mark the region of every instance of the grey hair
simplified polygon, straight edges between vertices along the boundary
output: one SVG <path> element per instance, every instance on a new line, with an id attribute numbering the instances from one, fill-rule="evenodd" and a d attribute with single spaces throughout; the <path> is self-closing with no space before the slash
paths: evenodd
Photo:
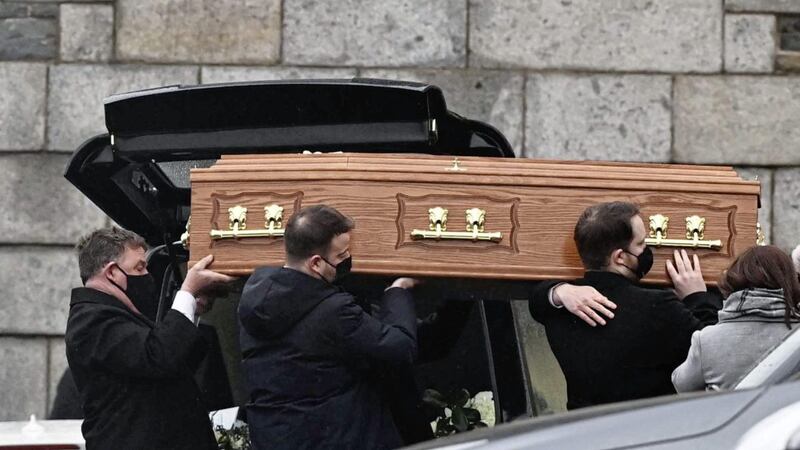
<path id="1" fill-rule="evenodd" d="M 81 279 L 83 283 L 100 271 L 108 263 L 114 261 L 121 257 L 126 248 L 141 248 L 147 251 L 148 245 L 142 237 L 133 232 L 115 227 L 109 227 L 96 230 L 81 238 L 76 246 Z"/>
<path id="2" fill-rule="evenodd" d="M 800 245 L 797 245 L 791 253 L 792 262 L 793 262 L 795 269 L 795 270 L 799 275 L 800 273 Z"/>

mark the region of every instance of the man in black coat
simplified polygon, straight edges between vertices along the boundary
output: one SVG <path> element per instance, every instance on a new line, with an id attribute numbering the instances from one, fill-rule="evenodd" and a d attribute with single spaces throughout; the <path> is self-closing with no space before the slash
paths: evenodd
<path id="1" fill-rule="evenodd" d="M 369 315 L 356 303 L 354 297 L 334 284 L 349 272 L 351 264 L 350 240 L 354 222 L 331 207 L 320 205 L 305 208 L 291 217 L 285 230 L 286 264 L 283 268 L 262 268 L 253 273 L 245 286 L 239 307 L 243 364 L 249 391 L 247 414 L 251 440 L 255 449 L 384 449 L 402 446 L 386 401 L 382 396 L 376 369 L 386 364 L 411 365 L 417 354 L 416 321 L 413 299 L 408 291 L 417 281 L 401 277 L 385 290 L 375 317 Z"/>
<path id="2" fill-rule="evenodd" d="M 669 261 L 667 268 L 675 285 L 675 291 L 642 287 L 637 282 L 651 269 L 653 258 L 645 243 L 646 232 L 637 206 L 624 202 L 612 202 L 595 205 L 586 209 L 576 225 L 574 235 L 579 254 L 587 271 L 584 277 L 570 285 L 562 285 L 555 289 L 556 282 L 544 282 L 537 286 L 530 302 L 530 311 L 534 319 L 545 325 L 549 343 L 566 377 L 568 396 L 567 409 L 675 393 L 670 377 L 672 372 L 687 356 L 692 333 L 706 325 L 715 323 L 721 303 L 720 295 L 707 293 L 696 254 L 693 265 L 685 251 L 675 253 L 677 270 Z M 594 293 L 591 308 L 576 307 L 575 298 L 586 292 Z M 606 323 L 595 311 L 614 319 Z M 588 326 L 599 322 L 603 327 Z"/>
<path id="3" fill-rule="evenodd" d="M 409 446 L 413 444 L 430 440 L 435 437 L 430 423 L 438 417 L 438 411 L 423 402 L 421 391 L 415 379 L 413 365 L 387 367 L 383 374 L 383 394 L 389 403 L 393 419 L 404 445 Z M 434 312 L 422 319 L 417 320 L 418 355 L 416 364 L 424 364 L 444 359 L 451 351 L 463 332 L 475 304 L 473 301 L 449 300 Z"/>
<path id="4" fill-rule="evenodd" d="M 80 273 L 86 287 L 73 289 L 65 339 L 68 363 L 80 395 L 85 419 L 82 426 L 87 449 L 171 449 L 217 449 L 207 413 L 192 375 L 206 351 L 205 343 L 195 325 L 196 317 L 207 305 L 197 298 L 209 287 L 232 279 L 207 269 L 211 256 L 204 258 L 189 270 L 182 287 L 162 322 L 156 324 L 140 312 L 144 305 L 151 304 L 156 292 L 154 280 L 147 270 L 145 255 L 146 243 L 133 232 L 113 228 L 94 231 L 78 244 Z"/>

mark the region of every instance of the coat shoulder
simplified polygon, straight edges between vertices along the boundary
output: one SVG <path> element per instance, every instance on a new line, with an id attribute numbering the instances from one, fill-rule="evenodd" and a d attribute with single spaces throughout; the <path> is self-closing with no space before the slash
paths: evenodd
<path id="1" fill-rule="evenodd" d="M 106 305 L 90 303 L 80 303 L 71 306 L 67 323 L 67 331 L 72 326 L 84 325 L 92 323 L 105 321 L 111 318 L 128 316 L 130 314 L 123 309 Z"/>
<path id="2" fill-rule="evenodd" d="M 679 301 L 676 295 L 670 289 L 646 287 L 642 286 L 632 286 L 630 291 L 633 296 L 644 301 L 652 303 L 654 305 L 663 305 L 672 302 Z"/>
<path id="3" fill-rule="evenodd" d="M 334 313 L 340 313 L 354 307 L 358 307 L 354 297 L 350 294 L 346 292 L 337 292 L 322 301 L 317 309 L 319 309 L 327 314 Z"/>

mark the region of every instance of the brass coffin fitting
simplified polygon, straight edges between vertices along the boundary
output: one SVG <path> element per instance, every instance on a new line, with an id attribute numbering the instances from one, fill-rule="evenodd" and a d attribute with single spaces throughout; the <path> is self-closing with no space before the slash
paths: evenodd
<path id="1" fill-rule="evenodd" d="M 180 239 L 181 245 L 182 245 L 184 249 L 188 250 L 190 245 L 190 231 L 191 217 L 190 215 L 187 221 L 185 232 L 181 235 Z"/>
<path id="2" fill-rule="evenodd" d="M 763 232 L 760 222 L 757 222 L 756 237 L 756 245 L 761 246 L 767 245 L 766 244 L 766 237 L 764 233 Z"/>
<path id="3" fill-rule="evenodd" d="M 704 240 L 704 230 L 706 218 L 695 215 L 686 217 L 686 239 L 669 239 L 667 235 L 669 220 L 668 216 L 657 214 L 649 217 L 649 236 L 645 241 L 647 245 L 658 247 L 682 247 L 697 248 L 718 249 L 722 247 L 722 240 Z"/>
<path id="4" fill-rule="evenodd" d="M 461 167 L 461 162 L 456 156 L 452 162 L 452 165 L 445 169 L 448 171 L 453 171 L 457 172 L 461 171 L 465 171 L 468 169 Z"/>
<path id="5" fill-rule="evenodd" d="M 276 204 L 273 204 L 268 206 L 264 207 L 265 224 L 263 229 L 247 229 L 247 208 L 240 205 L 237 205 L 228 209 L 229 215 L 229 230 L 211 230 L 210 235 L 213 240 L 261 237 L 283 237 L 285 231 L 282 227 L 282 216 L 284 208 Z"/>
<path id="6" fill-rule="evenodd" d="M 441 240 L 439 239 L 482 241 L 487 241 L 498 242 L 502 240 L 502 232 L 484 232 L 485 210 L 477 208 L 473 208 L 465 210 L 466 220 L 466 232 L 447 231 L 447 218 L 448 210 L 440 207 L 429 208 L 429 230 L 413 229 L 410 236 L 414 239 L 430 239 Z"/>

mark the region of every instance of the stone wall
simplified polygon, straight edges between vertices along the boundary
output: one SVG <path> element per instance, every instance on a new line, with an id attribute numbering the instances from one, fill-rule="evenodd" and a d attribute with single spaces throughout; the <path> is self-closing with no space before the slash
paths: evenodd
<path id="1" fill-rule="evenodd" d="M 800 67 L 796 53 L 779 49 L 777 24 L 788 14 L 800 14 L 800 2 L 793 0 L 447 0 L 436 1 L 298 0 L 9 0 L 0 2 L 0 263 L 0 299 L 0 420 L 21 419 L 30 413 L 45 415 L 64 364 L 63 337 L 70 288 L 79 284 L 72 246 L 82 232 L 108 223 L 106 218 L 61 177 L 70 152 L 91 135 L 104 132 L 102 99 L 109 94 L 170 84 L 214 83 L 239 80 L 365 76 L 429 81 L 443 87 L 452 110 L 494 124 L 504 132 L 519 155 L 529 157 L 737 165 L 745 177 L 759 177 L 763 187 L 761 221 L 771 241 L 787 249 L 799 242 L 794 233 L 800 217 L 800 79 L 788 69 Z"/>

